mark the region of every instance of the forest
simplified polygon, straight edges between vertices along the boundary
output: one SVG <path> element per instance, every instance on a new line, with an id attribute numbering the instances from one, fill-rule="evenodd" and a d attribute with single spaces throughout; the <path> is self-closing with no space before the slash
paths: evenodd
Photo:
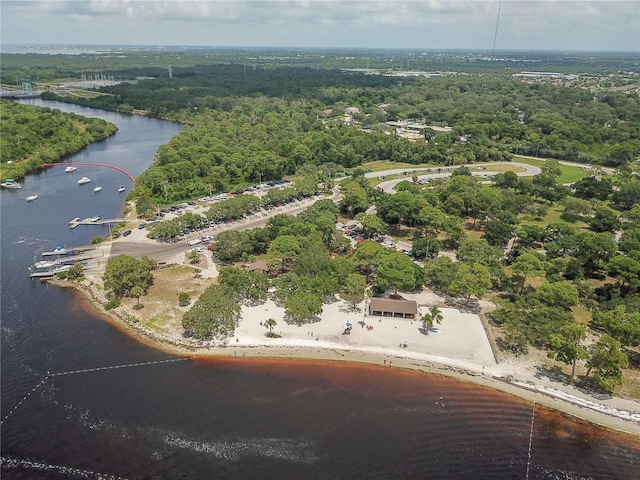
<path id="1" fill-rule="evenodd" d="M 383 76 L 303 67 L 245 68 L 241 65 L 204 65 L 185 68 L 173 68 L 173 78 L 155 78 L 103 88 L 109 94 L 90 98 L 59 97 L 53 92 L 46 93 L 45 97 L 129 113 L 135 111 L 183 122 L 188 128 L 160 151 L 156 165 L 139 180 L 140 188 L 160 201 L 170 202 L 204 194 L 211 188 L 219 192 L 254 184 L 260 175 L 265 181 L 293 174 L 306 162 L 317 166 L 331 162 L 349 169 L 371 161 L 383 160 L 416 164 L 453 165 L 510 159 L 514 154 L 547 157 L 613 167 L 628 165 L 640 155 L 640 101 L 638 95 L 604 89 L 595 94 L 591 89 L 525 82 L 504 74 L 453 75 L 433 78 Z M 414 121 L 438 127 L 449 127 L 450 131 L 425 129 L 422 138 L 409 143 L 385 122 Z M 354 112 L 345 118 L 346 108 Z"/>
<path id="2" fill-rule="evenodd" d="M 43 163 L 55 163 L 80 150 L 91 143 L 105 139 L 116 132 L 116 126 L 100 119 L 86 117 L 53 109 L 24 105 L 8 100 L 1 100 L 0 105 L 1 114 L 0 121 L 0 130 L 2 134 L 0 142 L 1 176 L 3 181 L 7 178 L 19 179 L 41 167 Z"/>

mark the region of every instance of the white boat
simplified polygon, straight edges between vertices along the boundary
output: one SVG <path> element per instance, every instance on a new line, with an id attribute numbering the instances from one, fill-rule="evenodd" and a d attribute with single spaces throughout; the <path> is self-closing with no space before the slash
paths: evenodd
<path id="1" fill-rule="evenodd" d="M 96 193 L 101 191 L 102 189 L 102 187 L 101 186 L 97 186 L 94 188 L 94 192 Z"/>
<path id="2" fill-rule="evenodd" d="M 85 176 L 84 176 L 76 182 L 80 185 L 81 185 L 92 182 L 91 181 L 91 179 Z"/>
<path id="3" fill-rule="evenodd" d="M 13 179 L 8 179 L 4 182 L 0 183 L 0 186 L 4 188 L 11 189 L 18 189 L 22 188 L 21 184 Z"/>
<path id="4" fill-rule="evenodd" d="M 121 186 L 120 188 L 119 186 L 118 192 L 123 192 L 125 191 L 125 187 Z"/>
<path id="5" fill-rule="evenodd" d="M 77 170 L 77 167 L 73 166 L 68 166 L 65 168 L 65 172 L 69 173 Z"/>
<path id="6" fill-rule="evenodd" d="M 31 195 L 27 197 L 26 198 L 27 202 L 30 202 L 36 200 L 38 197 L 38 195 L 36 194 L 32 195 Z"/>

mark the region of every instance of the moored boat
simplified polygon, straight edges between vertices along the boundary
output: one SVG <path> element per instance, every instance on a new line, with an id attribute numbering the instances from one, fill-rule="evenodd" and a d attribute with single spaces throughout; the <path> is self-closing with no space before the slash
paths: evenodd
<path id="1" fill-rule="evenodd" d="M 121 186 L 120 188 L 119 186 L 118 192 L 123 192 L 125 191 L 125 187 Z"/>
<path id="2" fill-rule="evenodd" d="M 69 173 L 77 170 L 77 167 L 73 166 L 70 165 L 65 168 L 65 172 Z"/>
<path id="3" fill-rule="evenodd" d="M 27 202 L 30 202 L 36 200 L 38 197 L 38 195 L 36 194 L 32 195 L 31 195 L 27 197 L 26 198 Z"/>
<path id="4" fill-rule="evenodd" d="M 0 186 L 4 188 L 11 189 L 18 189 L 22 188 L 22 185 L 18 182 L 13 179 L 8 179 L 4 182 L 0 183 Z"/>
<path id="5" fill-rule="evenodd" d="M 81 185 L 92 182 L 91 181 L 91 179 L 85 176 L 84 176 L 76 182 L 80 185 Z"/>

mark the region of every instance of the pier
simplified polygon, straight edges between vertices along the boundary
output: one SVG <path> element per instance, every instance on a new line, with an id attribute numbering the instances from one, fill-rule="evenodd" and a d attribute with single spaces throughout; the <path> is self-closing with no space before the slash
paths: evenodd
<path id="1" fill-rule="evenodd" d="M 80 220 L 80 217 L 76 217 L 68 222 L 71 229 L 73 229 L 80 225 L 97 225 L 102 226 L 108 224 L 118 223 L 126 221 L 124 218 L 120 218 L 110 219 L 104 220 L 99 217 L 88 217 Z"/>
<path id="2" fill-rule="evenodd" d="M 90 250 L 94 248 L 94 246 L 82 246 L 78 247 L 62 248 L 57 248 L 53 251 L 49 251 L 41 252 L 41 256 L 45 257 L 50 256 L 59 256 L 72 255 L 76 255 L 82 252 Z"/>

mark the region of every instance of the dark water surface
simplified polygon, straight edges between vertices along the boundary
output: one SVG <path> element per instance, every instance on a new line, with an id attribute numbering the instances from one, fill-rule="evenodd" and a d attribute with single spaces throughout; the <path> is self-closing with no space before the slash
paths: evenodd
<path id="1" fill-rule="evenodd" d="M 1 191 L 1 297 L 2 479 L 377 479 L 638 479 L 640 470 L 640 439 L 608 431 L 495 391 L 446 378 L 379 367 L 299 361 L 226 359 L 196 360 L 168 355 L 134 341 L 100 318 L 88 302 L 75 293 L 28 280 L 27 267 L 42 249 L 87 244 L 94 235 L 108 233 L 95 226 L 68 229 L 69 217 L 99 215 L 105 219 L 121 216 L 124 197 L 116 190 L 127 178 L 117 171 L 82 166 L 72 175 L 59 166 L 25 179 L 22 191 Z M 120 126 L 115 137 L 84 150 L 70 161 L 115 164 L 137 176 L 151 164 L 156 149 L 181 129 L 177 124 L 139 117 L 131 117 L 69 105 L 37 102 L 82 114 L 102 117 Z M 83 175 L 98 179 L 104 190 L 96 195 L 90 185 L 79 187 L 75 180 Z M 25 196 L 37 192 L 40 199 L 27 204 Z"/>

